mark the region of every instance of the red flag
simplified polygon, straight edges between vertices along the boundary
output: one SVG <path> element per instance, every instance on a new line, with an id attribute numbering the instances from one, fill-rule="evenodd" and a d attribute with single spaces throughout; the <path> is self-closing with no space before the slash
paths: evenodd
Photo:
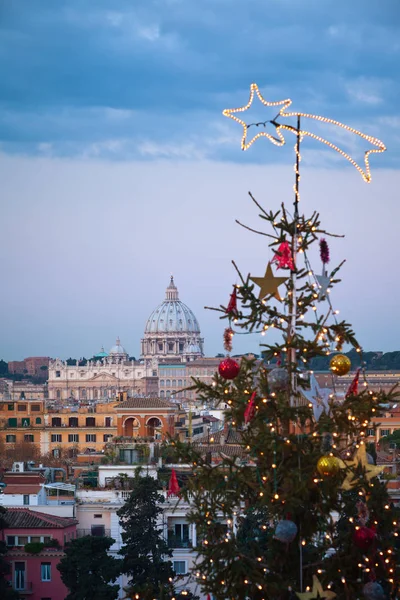
<path id="1" fill-rule="evenodd" d="M 211 600 L 211 597 L 209 593 L 208 592 L 206 600 Z"/>
<path id="2" fill-rule="evenodd" d="M 180 489 L 177 479 L 176 473 L 174 469 L 172 469 L 171 474 L 170 480 L 169 481 L 168 488 L 167 497 L 170 497 L 172 495 L 179 495 Z"/>
<path id="3" fill-rule="evenodd" d="M 253 418 L 254 417 L 256 408 L 255 407 L 256 392 L 253 392 L 253 393 L 246 407 L 244 414 L 244 419 L 246 424 L 250 422 Z"/>
<path id="4" fill-rule="evenodd" d="M 352 395 L 356 396 L 358 393 L 358 388 L 360 372 L 360 368 L 358 368 L 356 372 L 355 376 L 347 391 L 345 398 L 346 396 L 346 398 Z"/>
<path id="5" fill-rule="evenodd" d="M 231 316 L 236 316 L 237 314 L 237 302 L 236 287 L 235 285 L 232 293 L 225 313 Z"/>

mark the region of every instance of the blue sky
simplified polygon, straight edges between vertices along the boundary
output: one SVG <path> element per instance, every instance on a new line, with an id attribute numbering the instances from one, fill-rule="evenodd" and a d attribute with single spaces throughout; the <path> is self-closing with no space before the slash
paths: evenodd
<path id="1" fill-rule="evenodd" d="M 8 283 L 0 302 L 7 316 L 0 342 L 0 356 L 9 359 L 35 354 L 87 356 L 100 345 L 111 346 L 117 334 L 132 354 L 138 355 L 140 338 L 146 318 L 163 296 L 170 272 L 175 272 L 182 299 L 196 311 L 206 340 L 206 351 L 211 355 L 221 350 L 220 328 L 213 313 L 203 312 L 203 305 L 224 303 L 234 277 L 229 260 L 234 257 L 246 271 L 262 268 L 268 256 L 260 241 L 236 229 L 234 218 L 257 220 L 245 196 L 248 189 L 258 192 L 261 201 L 275 207 L 292 193 L 293 142 L 280 149 L 261 139 L 246 153 L 240 152 L 240 126 L 221 116 L 222 109 L 246 104 L 251 81 L 256 81 L 267 100 L 293 99 L 293 109 L 332 117 L 383 139 L 389 151 L 371 158 L 373 181 L 369 187 L 341 158 L 309 141 L 303 144 L 305 208 L 320 208 L 323 218 L 348 236 L 337 248 L 338 260 L 347 255 L 345 280 L 338 294 L 342 310 L 355 326 L 365 348 L 398 348 L 396 253 L 400 141 L 399 87 L 400 9 L 397 0 L 376 1 L 220 0 L 73 0 L 53 2 L 34 0 L 23 3 L 3 2 L 0 9 L 0 167 L 4 231 L 0 249 L 7 259 L 2 278 Z M 361 160 L 365 147 L 347 135 L 336 138 Z M 258 347 L 258 338 L 237 341 L 237 351 Z M 270 117 L 255 102 L 249 120 Z M 361 307 L 354 290 L 355 280 L 363 296 Z"/>

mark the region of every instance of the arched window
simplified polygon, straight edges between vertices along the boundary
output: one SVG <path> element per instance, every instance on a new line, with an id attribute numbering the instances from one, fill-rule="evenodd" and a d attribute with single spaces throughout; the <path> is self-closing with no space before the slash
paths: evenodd
<path id="1" fill-rule="evenodd" d="M 37 424 L 41 424 L 41 419 L 40 417 L 36 417 L 35 423 Z"/>
<path id="2" fill-rule="evenodd" d="M 169 390 L 166 391 L 166 396 L 169 397 L 170 397 L 171 391 Z"/>
<path id="3" fill-rule="evenodd" d="M 160 385 L 163 386 L 165 385 L 165 381 L 163 380 L 164 379 L 160 380 Z"/>
<path id="4" fill-rule="evenodd" d="M 160 393 L 160 397 L 163 398 L 165 397 L 165 393 L 164 390 L 161 390 Z"/>
<path id="5" fill-rule="evenodd" d="M 180 378 L 178 381 L 178 386 L 181 387 L 182 385 L 182 381 Z"/>
<path id="6" fill-rule="evenodd" d="M 175 387 L 176 387 L 176 381 L 174 378 L 172 381 L 172 386 Z"/>
<path id="7" fill-rule="evenodd" d="M 171 384 L 171 382 L 168 378 L 166 381 L 166 386 L 170 386 Z"/>

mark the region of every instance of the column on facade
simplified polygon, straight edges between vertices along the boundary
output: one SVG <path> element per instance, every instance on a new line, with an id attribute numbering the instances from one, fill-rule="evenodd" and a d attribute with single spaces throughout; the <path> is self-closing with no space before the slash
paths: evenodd
<path id="1" fill-rule="evenodd" d="M 196 524 L 194 523 L 192 523 L 192 545 L 194 548 L 197 544 L 197 535 Z"/>

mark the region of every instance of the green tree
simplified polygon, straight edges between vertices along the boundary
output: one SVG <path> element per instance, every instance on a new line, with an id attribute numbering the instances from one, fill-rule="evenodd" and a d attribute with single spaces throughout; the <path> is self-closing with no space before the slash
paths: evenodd
<path id="1" fill-rule="evenodd" d="M 10 582 L 7 578 L 11 573 L 11 567 L 6 558 L 7 547 L 4 541 L 0 541 L 0 598 L 3 600 L 18 600 L 20 596 L 17 591 L 16 591 L 10 586 Z M 0 506 L 0 532 L 5 528 L 6 523 L 5 519 L 6 515 L 6 509 L 2 506 Z"/>
<path id="2" fill-rule="evenodd" d="M 109 555 L 108 551 L 114 542 L 112 538 L 106 537 L 86 536 L 70 541 L 65 547 L 65 555 L 57 566 L 63 582 L 70 592 L 64 600 L 114 600 L 118 597 L 119 585 L 113 583 L 120 574 L 120 567 L 121 561 Z"/>
<path id="3" fill-rule="evenodd" d="M 364 599 L 363 588 L 368 583 L 381 586 L 381 598 L 397 598 L 399 577 L 396 545 L 398 516 L 391 506 L 385 484 L 376 477 L 380 471 L 366 454 L 364 440 L 372 419 L 379 416 L 384 406 L 396 399 L 397 393 L 373 392 L 366 387 L 343 398 L 331 395 L 317 419 L 317 399 L 311 395 L 310 361 L 317 356 L 329 360 L 348 343 L 359 357 L 361 349 L 349 323 L 334 316 L 326 289 L 319 292 L 319 281 L 310 263 L 310 248 L 320 237 L 329 235 L 322 227 L 317 213 L 306 216 L 289 213 L 283 205 L 279 212 L 266 212 L 253 198 L 268 229 L 272 250 L 278 259 L 280 245 L 287 242 L 293 265 L 277 274 L 287 277 L 280 287 L 282 299 L 277 301 L 277 285 L 271 277 L 245 278 L 237 268 L 239 283 L 236 290 L 238 306 L 233 315 L 221 306 L 221 318 L 229 320 L 229 327 L 239 333 L 279 331 L 280 337 L 264 344 L 264 361 L 243 357 L 238 374 L 216 375 L 211 385 L 195 379 L 195 387 L 203 401 L 229 406 L 224 419 L 236 433 L 237 444 L 241 446 L 242 459 L 220 452 L 216 465 L 207 460 L 207 448 L 174 441 L 179 458 L 192 463 L 194 474 L 183 491 L 191 506 L 189 519 L 197 525 L 198 539 L 196 573 L 205 592 L 211 592 L 215 599 L 238 598 L 257 600 L 297 600 L 296 592 L 305 592 L 305 586 L 314 587 L 315 599 L 318 594 L 314 577 L 318 577 L 324 591 L 329 586 L 337 600 Z M 338 266 L 324 275 L 331 289 L 338 281 Z M 271 367 L 270 362 L 280 358 L 280 366 Z"/>
<path id="4" fill-rule="evenodd" d="M 159 492 L 160 487 L 158 481 L 149 476 L 141 476 L 138 469 L 133 484 L 133 490 L 123 507 L 118 512 L 123 530 L 122 537 L 124 544 L 119 553 L 123 556 L 122 570 L 129 578 L 128 594 L 134 598 L 137 593 L 141 600 L 165 599 L 174 597 L 173 580 L 175 576 L 170 559 L 172 553 L 163 537 L 163 532 L 159 525 L 164 497 Z"/>

